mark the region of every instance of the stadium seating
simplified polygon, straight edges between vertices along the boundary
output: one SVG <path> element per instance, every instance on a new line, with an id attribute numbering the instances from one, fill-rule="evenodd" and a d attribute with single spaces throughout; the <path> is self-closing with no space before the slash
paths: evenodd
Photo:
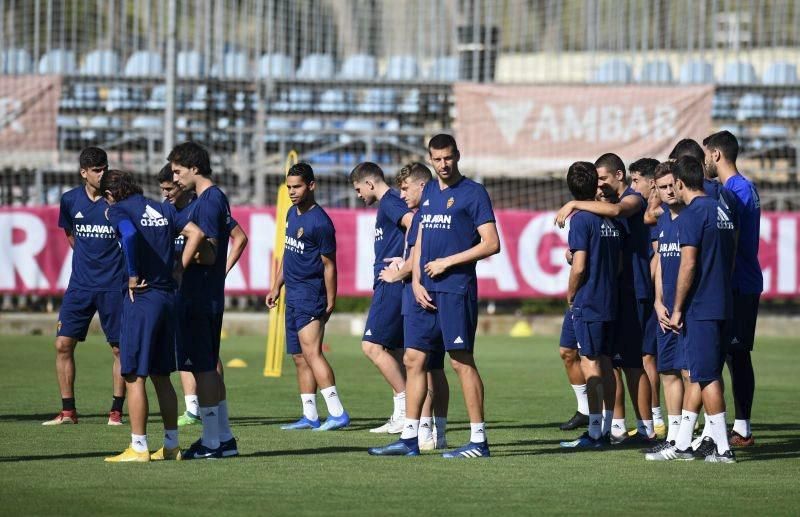
<path id="1" fill-rule="evenodd" d="M 747 93 L 740 98 L 736 113 L 736 119 L 740 121 L 751 119 L 759 119 L 767 117 L 767 102 L 765 98 L 762 94 L 754 93 Z"/>
<path id="2" fill-rule="evenodd" d="M 460 61 L 458 56 L 446 56 L 435 58 L 433 62 L 427 71 L 426 76 L 427 79 L 436 81 L 455 82 L 460 79 Z"/>
<path id="3" fill-rule="evenodd" d="M 282 79 L 291 78 L 294 74 L 294 67 L 291 58 L 283 54 L 264 54 L 259 58 L 258 67 L 258 77 L 262 79 L 270 78 L 275 79 Z"/>
<path id="4" fill-rule="evenodd" d="M 322 138 L 319 132 L 324 129 L 324 124 L 322 120 L 314 118 L 310 119 L 304 119 L 300 125 L 300 130 L 296 140 L 301 143 L 310 144 L 319 143 Z"/>
<path id="5" fill-rule="evenodd" d="M 658 60 L 656 61 L 649 61 L 643 65 L 639 78 L 639 83 L 672 83 L 672 71 L 668 61 Z"/>
<path id="6" fill-rule="evenodd" d="M 408 90 L 402 101 L 398 107 L 398 111 L 402 113 L 411 114 L 420 112 L 420 102 L 421 98 L 419 89 L 414 89 Z"/>
<path id="7" fill-rule="evenodd" d="M 32 72 L 32 63 L 30 55 L 27 50 L 16 48 L 13 48 L 4 50 L 0 56 L 2 63 L 0 63 L 1 71 L 3 75 L 13 75 L 28 74 Z"/>
<path id="8" fill-rule="evenodd" d="M 692 60 L 683 64 L 681 68 L 679 81 L 683 84 L 714 83 L 714 70 L 711 64 L 703 60 Z"/>
<path id="9" fill-rule="evenodd" d="M 764 73 L 763 82 L 764 84 L 775 85 L 793 85 L 798 84 L 797 68 L 795 64 L 784 62 L 775 62 L 770 65 Z"/>
<path id="10" fill-rule="evenodd" d="M 78 73 L 82 75 L 88 75 L 101 76 L 114 75 L 118 74 L 120 65 L 118 56 L 115 51 L 107 50 L 93 50 L 86 55 Z"/>
<path id="11" fill-rule="evenodd" d="M 632 75 L 630 65 L 625 61 L 618 59 L 611 59 L 601 64 L 593 76 L 591 82 L 600 84 L 619 83 L 627 83 L 631 82 Z"/>
<path id="12" fill-rule="evenodd" d="M 347 101 L 347 95 L 345 91 L 340 89 L 329 89 L 322 92 L 317 108 L 321 111 L 326 112 L 344 111 L 349 108 L 349 104 Z"/>
<path id="13" fill-rule="evenodd" d="M 338 77 L 341 79 L 373 79 L 377 78 L 377 63 L 373 56 L 362 54 L 357 54 L 347 57 L 343 63 Z"/>
<path id="14" fill-rule="evenodd" d="M 780 104 L 776 112 L 776 117 L 782 119 L 800 119 L 800 96 L 787 96 L 780 99 Z"/>
<path id="15" fill-rule="evenodd" d="M 158 53 L 149 51 L 136 51 L 128 59 L 124 71 L 124 75 L 130 77 L 136 77 L 159 76 L 164 74 L 164 69 L 162 63 L 161 57 Z"/>
<path id="16" fill-rule="evenodd" d="M 77 69 L 77 63 L 75 53 L 72 51 L 61 49 L 52 49 L 44 54 L 40 59 L 38 65 L 38 74 L 63 74 L 68 75 L 76 73 Z"/>
<path id="17" fill-rule="evenodd" d="M 274 117 L 268 117 L 266 124 L 266 131 L 264 135 L 264 143 L 277 143 L 284 139 L 287 132 L 293 129 L 293 126 L 291 121 L 287 119 Z"/>
<path id="18" fill-rule="evenodd" d="M 389 58 L 386 69 L 385 78 L 389 80 L 414 80 L 419 79 L 419 68 L 416 57 L 404 55 L 402 56 L 393 56 Z"/>
<path id="19" fill-rule="evenodd" d="M 300 79 L 330 79 L 334 78 L 335 72 L 335 68 L 333 56 L 325 54 L 311 54 L 304 57 L 296 73 L 296 77 Z"/>
<path id="20" fill-rule="evenodd" d="M 199 52 L 195 51 L 180 51 L 176 57 L 176 76 L 184 78 L 200 77 L 204 75 L 205 71 L 203 59 Z"/>
<path id="21" fill-rule="evenodd" d="M 364 91 L 364 100 L 358 106 L 359 111 L 367 113 L 381 113 L 390 112 L 394 110 L 396 102 L 396 90 L 389 88 L 371 88 Z"/>
<path id="22" fill-rule="evenodd" d="M 718 92 L 714 94 L 712 105 L 712 118 L 733 118 L 735 113 L 734 108 L 734 102 L 733 95 L 727 92 Z"/>
<path id="23" fill-rule="evenodd" d="M 339 137 L 340 143 L 350 143 L 361 138 L 364 133 L 374 132 L 377 128 L 377 124 L 374 120 L 366 119 L 347 119 L 342 126 L 342 133 Z M 350 133 L 358 133 L 357 135 L 353 135 Z"/>
<path id="24" fill-rule="evenodd" d="M 724 84 L 738 85 L 757 84 L 758 80 L 753 65 L 747 62 L 737 61 L 726 64 L 723 77 L 721 83 Z"/>
<path id="25" fill-rule="evenodd" d="M 227 52 L 223 55 L 222 64 L 218 63 L 212 66 L 211 71 L 211 76 L 216 77 L 230 79 L 246 79 L 249 74 L 249 64 L 247 56 L 244 52 Z"/>

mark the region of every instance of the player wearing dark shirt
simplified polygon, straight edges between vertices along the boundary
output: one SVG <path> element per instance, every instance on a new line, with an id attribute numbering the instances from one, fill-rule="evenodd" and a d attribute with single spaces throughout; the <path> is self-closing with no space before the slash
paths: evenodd
<path id="1" fill-rule="evenodd" d="M 287 174 L 286 183 L 292 205 L 287 213 L 285 242 L 283 260 L 265 302 L 270 309 L 276 307 L 281 291 L 285 284 L 286 311 L 285 316 L 287 353 L 292 355 L 296 368 L 304 416 L 295 422 L 281 427 L 287 430 L 311 429 L 316 432 L 339 429 L 349 425 L 351 419 L 341 403 L 335 383 L 334 373 L 321 348 L 326 324 L 335 307 L 337 287 L 336 250 L 335 228 L 330 218 L 316 202 L 314 195 L 316 184 L 313 170 L 309 164 L 301 162 L 292 166 Z M 320 423 L 316 405 L 316 392 L 318 387 L 330 414 L 324 423 Z"/>
<path id="2" fill-rule="evenodd" d="M 108 205 L 100 190 L 100 181 L 108 166 L 107 155 L 101 148 L 89 147 L 82 151 L 80 157 L 80 172 L 85 184 L 62 194 L 58 226 L 64 230 L 73 252 L 70 280 L 62 301 L 56 333 L 56 371 L 62 402 L 62 410 L 52 419 L 42 425 L 77 424 L 78 420 L 74 390 L 76 370 L 74 352 L 78 342 L 84 341 L 94 314 L 99 313 L 101 326 L 113 353 L 112 377 L 113 381 L 113 400 L 107 425 L 120 425 L 125 393 L 125 384 L 119 372 L 119 331 L 124 285 L 123 257 L 113 231 L 105 216 Z"/>

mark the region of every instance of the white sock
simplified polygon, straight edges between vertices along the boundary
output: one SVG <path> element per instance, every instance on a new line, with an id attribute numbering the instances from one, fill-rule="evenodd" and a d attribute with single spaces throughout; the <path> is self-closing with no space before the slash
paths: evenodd
<path id="1" fill-rule="evenodd" d="M 698 417 L 698 413 L 691 412 L 686 410 L 682 410 L 680 426 L 675 441 L 676 447 L 681 450 L 685 450 L 691 446 L 693 429 Z"/>
<path id="2" fill-rule="evenodd" d="M 577 411 L 584 415 L 588 415 L 589 411 L 587 391 L 587 384 L 574 385 L 573 383 L 572 388 L 574 390 L 577 402 Z"/>
<path id="3" fill-rule="evenodd" d="M 200 412 L 203 428 L 202 433 L 201 444 L 211 449 L 216 449 L 220 446 L 219 435 L 219 417 L 218 419 L 219 410 L 219 406 L 213 406 L 209 407 L 200 407 Z"/>
<path id="4" fill-rule="evenodd" d="M 329 415 L 329 416 L 338 417 L 344 413 L 344 409 L 340 401 L 335 385 L 320 390 L 323 397 L 326 403 Z"/>
<path id="5" fill-rule="evenodd" d="M 174 449 L 179 446 L 178 435 L 178 429 L 170 430 L 165 429 L 164 434 L 164 445 L 165 449 Z"/>
<path id="6" fill-rule="evenodd" d="M 405 416 L 406 396 L 405 390 L 393 396 L 393 405 L 394 407 L 392 417 L 393 420 L 398 421 L 402 420 Z"/>
<path id="7" fill-rule="evenodd" d="M 310 394 L 300 394 L 302 404 L 303 416 L 309 420 L 314 421 L 319 419 L 316 403 L 316 396 L 315 392 Z"/>
<path id="8" fill-rule="evenodd" d="M 199 416 L 199 401 L 197 395 L 188 395 L 183 398 L 185 399 L 186 411 L 196 416 Z"/>
<path id="9" fill-rule="evenodd" d="M 613 418 L 613 411 L 609 410 L 603 410 L 602 431 L 602 435 L 610 434 L 612 426 Z"/>
<path id="10" fill-rule="evenodd" d="M 420 420 L 405 418 L 402 432 L 400 438 L 403 439 L 414 439 L 418 437 L 418 431 L 420 423 Z"/>
<path id="11" fill-rule="evenodd" d="M 715 415 L 708 415 L 710 431 L 711 435 L 715 442 L 719 454 L 723 454 L 730 449 L 727 432 L 726 423 L 726 413 L 723 412 Z"/>
<path id="12" fill-rule="evenodd" d="M 700 437 L 701 439 L 705 437 L 711 437 L 709 421 L 708 414 L 704 412 L 703 416 L 704 418 L 704 424 L 702 432 Z"/>
<path id="13" fill-rule="evenodd" d="M 656 407 L 652 407 L 652 415 L 655 426 L 664 425 L 663 415 L 662 414 L 662 410 L 660 406 Z"/>
<path id="14" fill-rule="evenodd" d="M 611 424 L 611 434 L 616 437 L 621 436 L 627 433 L 627 429 L 624 417 L 621 419 L 612 419 Z"/>
<path id="15" fill-rule="evenodd" d="M 669 423 L 668 428 L 666 440 L 670 442 L 675 440 L 677 436 L 680 425 L 681 419 L 681 415 L 668 415 L 668 419 Z"/>
<path id="16" fill-rule="evenodd" d="M 133 450 L 140 453 L 148 451 L 147 436 L 143 435 L 131 434 L 131 446 Z"/>
<path id="17" fill-rule="evenodd" d="M 227 403 L 225 399 L 219 402 L 219 437 L 220 441 L 227 441 L 232 439 L 233 435 L 230 428 Z"/>
<path id="18" fill-rule="evenodd" d="M 654 435 L 654 431 L 653 420 L 642 420 L 637 422 L 637 431 L 645 436 L 650 437 Z M 641 422 L 641 427 L 639 427 L 638 422 Z"/>
<path id="19" fill-rule="evenodd" d="M 485 430 L 485 424 L 482 422 L 478 423 L 470 423 L 471 434 L 470 435 L 470 442 L 475 443 L 482 443 L 486 441 Z"/>
<path id="20" fill-rule="evenodd" d="M 741 436 L 745 438 L 749 438 L 752 432 L 751 429 L 751 424 L 749 419 L 743 420 L 737 419 L 734 420 L 733 431 L 737 432 Z"/>
<path id="21" fill-rule="evenodd" d="M 447 419 L 446 417 L 438 417 L 434 416 L 434 428 L 436 435 L 438 441 L 445 436 L 446 429 Z"/>
<path id="22" fill-rule="evenodd" d="M 590 437 L 594 439 L 599 439 L 602 435 L 602 414 L 590 414 L 589 417 L 588 432 Z"/>
<path id="23" fill-rule="evenodd" d="M 420 441 L 429 441 L 433 439 L 433 418 L 429 417 L 421 417 L 419 422 L 418 435 Z"/>

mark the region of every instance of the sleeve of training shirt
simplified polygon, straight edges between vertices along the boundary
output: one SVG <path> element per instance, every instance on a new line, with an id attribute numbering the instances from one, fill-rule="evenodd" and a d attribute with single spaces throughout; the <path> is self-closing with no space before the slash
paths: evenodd
<path id="1" fill-rule="evenodd" d="M 476 188 L 473 203 L 470 204 L 470 213 L 477 228 L 484 224 L 494 222 L 496 221 L 491 201 L 487 191 L 482 185 L 478 184 Z"/>
<path id="2" fill-rule="evenodd" d="M 61 196 L 60 203 L 60 210 L 58 224 L 59 227 L 66 230 L 73 231 L 73 221 L 70 212 L 71 199 L 65 194 Z"/>
<path id="3" fill-rule="evenodd" d="M 201 229 L 204 233 L 206 238 L 211 239 L 219 239 L 219 222 L 224 208 L 218 196 L 210 195 L 198 199 L 195 203 L 196 205 L 192 219 Z"/>
<path id="4" fill-rule="evenodd" d="M 400 197 L 396 195 L 386 196 L 381 200 L 381 207 L 394 225 L 399 226 L 402 219 L 405 215 L 411 211 Z M 395 195 L 394 191 L 391 192 Z"/>
<path id="5" fill-rule="evenodd" d="M 678 229 L 680 237 L 680 246 L 690 246 L 699 248 L 701 246 L 704 223 L 703 219 L 701 219 L 696 212 L 691 214 L 687 213 L 687 217 L 679 217 L 673 221 L 678 225 Z"/>
<path id="6" fill-rule="evenodd" d="M 321 255 L 327 255 L 334 254 L 336 251 L 335 227 L 327 214 L 322 213 L 315 227 L 315 236 L 319 246 L 319 251 Z"/>
<path id="7" fill-rule="evenodd" d="M 580 211 L 570 218 L 570 226 L 568 234 L 568 243 L 570 251 L 589 251 L 590 229 L 587 219 Z"/>

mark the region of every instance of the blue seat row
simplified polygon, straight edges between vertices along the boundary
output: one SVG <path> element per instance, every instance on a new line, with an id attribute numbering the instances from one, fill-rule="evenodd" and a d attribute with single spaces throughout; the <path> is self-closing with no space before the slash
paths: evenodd
<path id="1" fill-rule="evenodd" d="M 742 84 L 749 85 L 762 83 L 766 85 L 799 85 L 796 64 L 783 61 L 773 62 L 765 71 L 760 81 L 753 66 L 750 62 L 737 61 L 726 64 L 723 75 L 719 79 L 715 78 L 713 64 L 703 60 L 689 60 L 681 66 L 678 82 L 682 84 L 691 84 L 714 83 L 736 85 Z M 631 65 L 626 61 L 614 58 L 603 62 L 594 73 L 591 78 L 591 82 L 603 84 L 618 83 L 630 83 L 634 81 Z M 670 63 L 664 60 L 655 60 L 644 63 L 635 81 L 642 83 L 672 83 L 674 80 Z"/>

